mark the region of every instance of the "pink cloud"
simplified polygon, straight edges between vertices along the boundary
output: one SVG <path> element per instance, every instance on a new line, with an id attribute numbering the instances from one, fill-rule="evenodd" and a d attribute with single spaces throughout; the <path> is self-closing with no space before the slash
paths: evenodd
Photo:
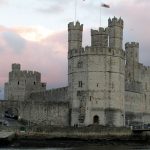
<path id="1" fill-rule="evenodd" d="M 11 64 L 14 63 L 20 63 L 21 65 L 23 70 L 35 70 L 41 72 L 42 76 L 42 80 L 43 82 L 47 82 L 49 87 L 63 86 L 67 85 L 67 36 L 65 31 L 55 33 L 44 39 L 42 41 L 36 42 L 29 41 L 24 39 L 22 40 L 25 40 L 25 44 L 23 48 L 23 50 L 21 50 L 21 53 L 16 53 L 12 50 L 12 46 L 8 44 L 8 39 L 3 37 L 3 33 L 7 32 L 12 33 L 7 35 L 13 35 L 11 38 L 15 40 L 19 40 L 15 38 L 16 36 L 21 39 L 23 38 L 17 33 L 17 30 L 10 29 L 4 28 L 0 28 L 1 32 L 0 39 L 0 86 L 2 87 L 4 84 L 4 82 L 8 81 L 8 74 L 11 69 Z"/>

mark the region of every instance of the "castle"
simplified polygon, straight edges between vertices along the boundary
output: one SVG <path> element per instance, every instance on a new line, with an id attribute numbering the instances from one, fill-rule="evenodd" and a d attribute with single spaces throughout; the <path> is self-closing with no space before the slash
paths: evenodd
<path id="1" fill-rule="evenodd" d="M 103 28 L 101 27 L 97 30 L 91 30 L 91 46 L 82 47 L 82 39 L 83 25 L 78 22 L 72 22 L 68 24 L 68 86 L 61 88 L 49 90 L 46 90 L 46 84 L 41 82 L 41 76 L 39 72 L 26 71 L 22 71 L 19 64 L 12 64 L 12 70 L 9 74 L 9 81 L 5 85 L 5 97 L 6 101 L 1 104 L 0 107 L 3 112 L 10 107 L 16 107 L 18 117 L 38 124 L 44 123 L 49 125 L 66 126 L 87 126 L 93 124 L 116 126 L 125 126 L 137 124 L 145 124 L 150 123 L 150 67 L 145 67 L 143 64 L 139 63 L 139 43 L 133 42 L 125 44 L 125 50 L 123 50 L 123 21 L 120 17 L 118 20 L 116 17 L 108 20 L 108 28 Z M 3 106 L 5 102 L 7 105 Z"/>

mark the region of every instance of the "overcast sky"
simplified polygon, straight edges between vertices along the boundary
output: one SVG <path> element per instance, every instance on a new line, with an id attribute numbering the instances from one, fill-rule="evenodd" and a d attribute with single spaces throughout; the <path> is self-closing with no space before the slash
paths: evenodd
<path id="1" fill-rule="evenodd" d="M 11 69 L 11 63 L 20 63 L 23 70 L 35 70 L 41 72 L 42 76 L 42 81 L 47 82 L 48 88 L 54 88 L 67 85 L 67 25 L 70 21 L 74 21 L 75 17 L 75 0 L 0 0 L 0 90 L 1 88 L 0 97 L 1 100 L 3 96 L 4 83 L 8 81 L 8 73 Z M 90 29 L 92 28 L 97 29 L 100 25 L 100 9 L 101 3 L 105 3 L 110 5 L 109 9 L 105 8 L 101 8 L 101 26 L 106 27 L 108 18 L 112 18 L 113 16 L 120 17 L 124 20 L 124 43 L 127 42 L 135 41 L 140 43 L 140 61 L 145 65 L 150 65 L 150 15 L 149 17 L 150 0 L 84 0 L 77 0 L 77 12 L 76 17 L 80 22 L 84 24 L 84 29 L 83 46 L 90 45 Z"/>

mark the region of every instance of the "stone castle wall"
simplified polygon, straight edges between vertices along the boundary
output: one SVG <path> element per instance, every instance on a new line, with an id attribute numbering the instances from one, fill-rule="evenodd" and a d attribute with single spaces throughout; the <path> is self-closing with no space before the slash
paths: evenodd
<path id="1" fill-rule="evenodd" d="M 60 102 L 40 101 L 31 101 L 33 102 L 27 101 L 29 102 L 24 102 L 21 108 L 20 117 L 21 118 L 29 122 L 35 123 L 39 125 L 43 125 L 45 124 L 49 125 L 64 126 L 68 126 L 69 124 L 69 103 L 67 102 Z"/>
<path id="2" fill-rule="evenodd" d="M 58 102 L 67 102 L 69 101 L 68 96 L 68 87 L 63 87 L 61 88 L 53 89 L 39 92 L 35 92 L 31 93 L 30 98 L 32 101 L 43 101 Z"/>
<path id="3" fill-rule="evenodd" d="M 127 43 L 125 45 L 125 52 L 122 47 L 123 37 L 123 21 L 120 17 L 119 19 L 115 18 L 109 19 L 107 28 L 100 28 L 97 30 L 91 30 L 91 46 L 82 47 L 82 39 L 83 25 L 78 22 L 74 23 L 72 22 L 68 24 L 68 86 L 56 89 L 46 90 L 46 84 L 41 82 L 41 74 L 38 72 L 26 71 L 22 71 L 20 64 L 12 64 L 12 70 L 9 74 L 9 81 L 5 85 L 5 97 L 8 101 L 0 104 L 0 108 L 4 111 L 7 109 L 6 104 L 10 107 L 17 107 L 20 118 L 27 120 L 29 123 L 32 122 L 39 124 L 46 124 L 62 126 L 68 126 L 70 122 L 72 126 L 77 125 L 84 126 L 97 123 L 95 124 L 118 126 L 124 126 L 124 120 L 127 126 L 136 123 L 150 123 L 150 67 L 145 67 L 143 64 L 139 63 L 139 43 L 135 42 Z M 18 101 L 18 104 L 14 101 Z"/>
<path id="4" fill-rule="evenodd" d="M 4 101 L 0 101 L 0 119 L 4 119 L 3 118 L 8 110 L 12 118 L 14 115 L 16 116 L 20 119 L 26 120 L 29 124 L 32 123 L 39 124 L 37 125 L 42 125 L 46 124 L 60 126 L 68 126 L 69 124 L 70 117 L 69 113 L 69 103 L 67 102 L 62 102 L 38 101 L 18 101 L 6 100 L 2 100 Z"/>

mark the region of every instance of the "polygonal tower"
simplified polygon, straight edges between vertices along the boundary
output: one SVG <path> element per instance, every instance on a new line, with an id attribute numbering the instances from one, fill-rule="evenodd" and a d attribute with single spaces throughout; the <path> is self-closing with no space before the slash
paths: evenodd
<path id="1" fill-rule="evenodd" d="M 138 63 L 139 65 L 139 43 L 135 42 L 130 42 L 132 43 L 127 43 L 125 44 L 126 56 L 126 80 L 135 81 L 139 81 L 139 70 L 138 65 L 139 67 Z"/>
<path id="2" fill-rule="evenodd" d="M 125 54 L 122 48 L 123 23 L 122 19 L 113 18 L 108 20 L 108 28 L 99 28 L 99 30 L 91 30 L 91 47 L 82 48 L 82 32 L 83 26 L 78 23 L 75 24 L 71 23 L 68 26 L 68 62 L 68 70 L 69 96 L 71 103 L 71 125 L 85 125 L 96 124 L 118 126 L 123 126 L 124 120 L 124 82 L 125 60 Z"/>
<path id="3" fill-rule="evenodd" d="M 70 50 L 74 49 L 78 49 L 82 47 L 82 37 L 83 25 L 80 25 L 79 21 L 78 23 L 77 21 L 75 25 L 74 26 L 74 22 L 70 22 L 68 25 L 68 49 Z"/>
<path id="4" fill-rule="evenodd" d="M 108 28 L 104 28 L 100 27 L 98 32 L 98 30 L 95 30 L 91 29 L 91 46 L 97 48 L 104 47 L 108 47 Z"/>
<path id="5" fill-rule="evenodd" d="M 85 61 L 85 57 L 81 55 L 82 49 L 82 37 L 83 25 L 82 25 L 78 22 L 75 23 L 75 24 L 72 22 L 68 24 L 68 85 L 69 83 L 68 94 L 70 99 L 71 105 L 71 124 L 72 126 L 78 124 L 79 124 L 79 120 L 84 120 L 84 115 L 79 115 L 82 114 L 84 109 L 83 102 L 81 105 L 81 102 L 78 96 L 80 92 L 79 91 L 85 87 L 86 79 L 85 77 L 86 75 L 85 71 L 83 71 L 86 65 Z"/>
<path id="6" fill-rule="evenodd" d="M 109 32 L 109 47 L 112 48 L 122 49 L 123 33 L 123 20 L 120 18 L 118 19 L 115 17 L 112 19 L 109 18 L 108 22 Z"/>

